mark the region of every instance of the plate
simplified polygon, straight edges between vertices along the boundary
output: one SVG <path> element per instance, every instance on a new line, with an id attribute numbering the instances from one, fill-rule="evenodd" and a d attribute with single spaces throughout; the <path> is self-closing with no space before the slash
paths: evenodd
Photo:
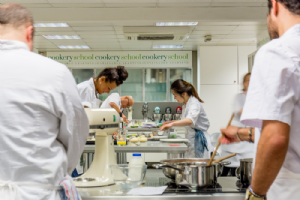
<path id="1" fill-rule="evenodd" d="M 187 142 L 190 140 L 186 139 L 160 139 L 160 141 L 165 142 L 172 142 L 176 143 L 183 142 Z"/>

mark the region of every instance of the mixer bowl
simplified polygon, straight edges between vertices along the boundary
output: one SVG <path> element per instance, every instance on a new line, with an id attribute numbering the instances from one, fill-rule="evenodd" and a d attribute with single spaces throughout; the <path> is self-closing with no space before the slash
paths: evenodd
<path id="1" fill-rule="evenodd" d="M 164 120 L 167 121 L 171 121 L 172 119 L 172 114 L 164 114 Z"/>
<path id="2" fill-rule="evenodd" d="M 118 185 L 123 189 L 131 189 L 136 187 L 142 183 L 145 177 L 147 168 L 147 165 L 140 165 L 120 164 L 115 164 L 117 165 L 112 165 L 110 166 L 111 172 L 113 176 L 113 179 L 116 185 Z"/>

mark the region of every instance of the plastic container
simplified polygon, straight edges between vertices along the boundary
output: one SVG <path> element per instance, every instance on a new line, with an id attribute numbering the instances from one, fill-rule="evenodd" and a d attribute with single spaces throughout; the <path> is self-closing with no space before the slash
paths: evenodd
<path id="1" fill-rule="evenodd" d="M 139 166 L 143 165 L 144 167 L 145 163 L 141 155 L 141 153 L 134 153 L 133 152 L 132 157 L 129 163 L 129 167 L 132 166 Z M 137 180 L 141 179 L 141 176 L 142 172 L 138 169 L 129 169 L 129 172 L 128 177 L 132 178 L 130 179 L 133 180 Z"/>

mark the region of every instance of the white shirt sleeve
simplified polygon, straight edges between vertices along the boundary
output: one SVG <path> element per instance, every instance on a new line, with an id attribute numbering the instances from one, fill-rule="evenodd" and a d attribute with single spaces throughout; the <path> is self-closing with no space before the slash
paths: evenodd
<path id="1" fill-rule="evenodd" d="M 193 123 L 190 127 L 195 127 L 195 125 L 200 115 L 201 110 L 200 101 L 199 104 L 195 102 L 193 102 L 190 104 L 188 110 L 189 108 L 186 118 L 187 118 L 191 119 Z"/>
<path id="2" fill-rule="evenodd" d="M 295 64 L 282 48 L 280 45 L 273 45 L 273 41 L 261 48 L 261 49 L 256 56 L 254 66 L 246 101 L 241 119 L 244 124 L 254 127 L 262 128 L 262 120 L 277 120 L 291 125 L 291 115 L 293 111 L 295 103 L 299 97 L 299 88 L 297 77 L 294 72 L 298 70 Z"/>
<path id="3" fill-rule="evenodd" d="M 116 104 L 120 109 L 121 105 L 121 101 L 120 97 L 118 93 L 114 93 L 110 95 L 109 98 L 109 103 L 112 102 Z"/>
<path id="4" fill-rule="evenodd" d="M 233 109 L 233 111 L 235 114 L 239 114 L 237 113 L 243 108 L 244 104 L 243 100 L 242 102 L 242 97 L 241 95 L 243 94 L 237 94 L 235 97 Z"/>
<path id="5" fill-rule="evenodd" d="M 60 129 L 59 134 L 57 138 L 62 144 L 65 148 L 67 154 L 68 166 L 67 170 L 70 175 L 74 169 L 83 151 L 89 131 L 89 124 L 87 116 L 83 107 L 82 106 L 79 94 L 77 88 L 76 84 L 73 77 L 67 68 L 64 72 L 63 79 L 61 86 L 62 90 L 61 94 L 56 98 L 57 106 L 57 110 L 60 120 Z"/>

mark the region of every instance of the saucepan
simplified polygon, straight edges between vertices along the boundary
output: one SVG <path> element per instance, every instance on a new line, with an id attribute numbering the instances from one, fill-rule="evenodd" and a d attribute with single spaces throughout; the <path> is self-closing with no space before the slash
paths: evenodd
<path id="1" fill-rule="evenodd" d="M 200 187 L 213 186 L 217 181 L 217 177 L 221 175 L 224 166 L 231 163 L 228 161 L 223 161 L 211 164 L 211 166 L 206 166 L 210 159 L 170 159 L 166 160 L 162 160 L 160 165 L 153 166 L 157 168 L 162 168 L 165 175 L 167 177 L 174 180 L 177 185 L 184 186 L 202 188 Z"/>
<path id="2" fill-rule="evenodd" d="M 236 175 L 239 180 L 240 178 L 241 183 L 246 186 L 249 186 L 251 184 L 252 176 L 252 164 L 253 160 L 252 158 L 248 158 L 246 159 L 241 159 L 240 162 L 240 168 L 239 166 L 236 170 Z"/>
<path id="3" fill-rule="evenodd" d="M 201 162 L 206 163 L 206 161 L 209 159 L 170 159 L 166 160 L 163 160 L 162 159 L 161 164 L 156 164 L 152 166 L 157 169 L 162 169 L 165 176 L 173 180 L 175 180 L 175 170 L 178 169 L 179 169 L 183 166 L 179 163 L 184 162 L 189 162 L 193 164 L 193 163 L 197 162 Z M 235 153 L 232 154 L 219 159 L 213 161 L 213 163 L 217 163 L 234 156 L 237 154 Z M 222 173 L 223 169 L 223 165 L 221 163 L 216 169 L 216 173 L 219 177 L 220 174 L 218 173 Z"/>

